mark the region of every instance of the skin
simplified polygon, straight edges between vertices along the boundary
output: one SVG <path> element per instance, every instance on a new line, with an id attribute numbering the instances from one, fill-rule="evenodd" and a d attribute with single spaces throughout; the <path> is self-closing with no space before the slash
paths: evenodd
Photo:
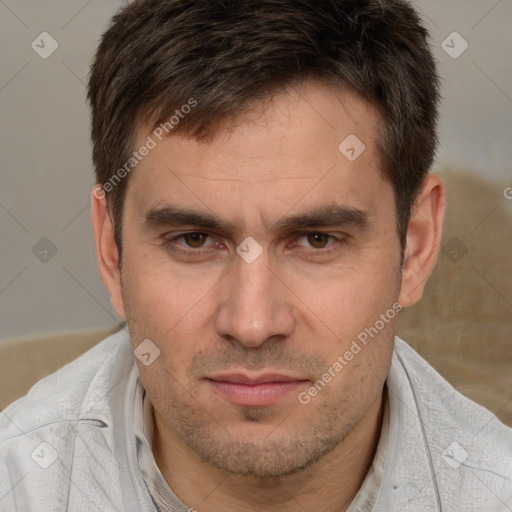
<path id="1" fill-rule="evenodd" d="M 394 188 L 382 177 L 375 141 L 378 113 L 366 102 L 348 91 L 338 92 L 313 83 L 279 93 L 273 101 L 219 127 L 206 143 L 174 134 L 158 144 L 130 175 L 123 220 L 123 265 L 119 270 L 118 253 L 105 200 L 92 195 L 92 222 L 99 270 L 118 316 L 127 320 L 134 349 L 147 338 L 160 349 L 160 356 L 148 367 L 136 360 L 144 386 L 154 408 L 153 454 L 165 478 L 182 501 L 200 511 L 345 511 L 366 477 L 379 438 L 385 379 L 389 368 L 396 325 L 392 320 L 305 406 L 297 399 L 300 392 L 307 391 L 349 348 L 359 333 L 371 326 L 398 301 L 405 307 L 417 302 L 435 263 L 439 247 L 444 203 L 444 187 L 438 175 L 426 177 L 412 212 L 403 265 L 400 269 L 401 249 L 396 231 Z M 295 378 L 294 389 L 270 405 L 250 406 L 230 402 L 209 379 L 230 371 L 252 376 L 273 372 Z M 169 206 L 215 216 L 223 223 L 211 230 L 197 223 L 146 223 L 148 213 Z M 336 222 L 321 226 L 302 218 L 313 210 L 330 210 L 334 205 L 364 213 L 365 222 Z M 367 149 L 352 163 L 337 148 L 350 133 L 363 141 Z M 264 252 L 249 264 L 236 253 L 236 248 L 248 237 L 254 238 Z M 150 131 L 149 125 L 139 127 L 136 148 L 143 144 Z M 298 216 L 293 225 L 283 221 Z"/>

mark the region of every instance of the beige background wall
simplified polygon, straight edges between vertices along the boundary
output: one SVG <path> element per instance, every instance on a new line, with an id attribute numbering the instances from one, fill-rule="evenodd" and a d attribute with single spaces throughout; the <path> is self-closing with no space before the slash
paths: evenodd
<path id="1" fill-rule="evenodd" d="M 96 272 L 89 220 L 89 190 L 93 183 L 89 138 L 89 115 L 85 100 L 85 84 L 89 65 L 99 38 L 109 18 L 122 2 L 111 0 L 1 0 L 0 5 L 1 46 L 0 89 L 1 124 L 0 227 L 1 260 L 0 273 L 0 341 L 29 335 L 107 327 L 116 323 L 108 297 Z M 449 211 L 450 219 L 445 241 L 451 243 L 441 256 L 442 277 L 431 283 L 429 293 L 435 295 L 434 283 L 442 297 L 437 307 L 428 304 L 419 310 L 405 313 L 402 332 L 413 337 L 419 333 L 438 337 L 436 314 L 464 330 L 468 319 L 477 319 L 484 333 L 497 329 L 509 338 L 512 314 L 511 264 L 512 200 L 505 197 L 505 191 L 512 186 L 512 76 L 510 56 L 512 52 L 512 0 L 422 0 L 414 2 L 422 12 L 430 30 L 443 82 L 444 101 L 440 128 L 442 144 L 437 167 L 449 182 L 451 196 L 468 192 L 470 200 L 458 197 Z M 440 46 L 454 30 L 460 33 L 470 46 L 455 60 Z M 37 37 L 43 32 L 49 33 L 59 45 L 56 51 L 44 60 L 30 45 L 35 40 L 40 53 L 48 52 L 54 43 L 46 36 Z M 464 290 L 464 298 L 456 289 L 447 306 L 443 301 L 456 283 L 471 283 Z M 452 37 L 447 40 L 451 54 L 461 51 L 463 41 Z M 480 301 L 488 301 L 484 319 L 476 317 Z M 476 302 L 471 307 L 466 304 L 472 297 Z M 446 169 L 459 169 L 455 175 Z"/>

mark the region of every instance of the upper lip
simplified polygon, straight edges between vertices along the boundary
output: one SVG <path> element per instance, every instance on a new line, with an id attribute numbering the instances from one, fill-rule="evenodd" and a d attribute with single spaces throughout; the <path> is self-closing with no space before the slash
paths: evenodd
<path id="1" fill-rule="evenodd" d="M 268 373 L 257 375 L 250 375 L 242 373 L 230 373 L 228 374 L 223 374 L 210 377 L 207 379 L 219 382 L 225 382 L 250 385 L 254 385 L 270 383 L 295 382 L 308 380 L 303 378 L 281 374 L 273 373 Z"/>

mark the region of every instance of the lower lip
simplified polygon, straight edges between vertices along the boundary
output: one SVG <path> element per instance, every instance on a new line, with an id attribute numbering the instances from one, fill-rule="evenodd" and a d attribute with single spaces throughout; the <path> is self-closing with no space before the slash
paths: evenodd
<path id="1" fill-rule="evenodd" d="M 216 392 L 235 405 L 253 407 L 260 407 L 272 405 L 276 403 L 294 391 L 298 391 L 305 383 L 305 381 L 279 382 L 274 382 L 251 385 L 247 384 L 209 380 L 210 385 L 214 388 Z"/>

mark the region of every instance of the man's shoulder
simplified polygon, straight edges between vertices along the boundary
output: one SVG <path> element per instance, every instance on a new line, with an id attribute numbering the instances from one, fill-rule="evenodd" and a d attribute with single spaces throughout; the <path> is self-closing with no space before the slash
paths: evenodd
<path id="1" fill-rule="evenodd" d="M 462 395 L 405 342 L 396 338 L 392 365 L 388 378 L 391 382 L 391 390 L 395 404 L 395 409 L 401 416 L 400 425 L 417 434 L 409 434 L 402 430 L 397 443 L 405 443 L 407 438 L 415 441 L 416 460 L 423 460 L 434 486 L 433 491 L 438 494 L 442 503 L 457 503 L 457 510 L 480 510 L 479 506 L 485 504 L 488 510 L 501 510 L 500 503 L 512 501 L 512 429 L 500 422 L 493 413 Z M 418 446 L 420 441 L 425 446 L 420 450 Z M 414 466 L 418 463 L 407 461 Z"/>
<path id="2" fill-rule="evenodd" d="M 36 384 L 26 396 L 16 401 L 0 414 L 0 507 L 1 511 L 28 510 L 89 510 L 94 502 L 100 510 L 127 510 L 127 501 L 133 505 L 129 510 L 153 510 L 144 494 L 143 484 L 132 475 L 130 462 L 134 457 L 127 447 L 129 422 L 126 418 L 133 398 L 130 394 L 138 375 L 131 352 L 128 333 L 121 331 L 104 340 L 76 360 Z"/>
<path id="3" fill-rule="evenodd" d="M 78 358 L 57 371 L 36 383 L 26 395 L 13 403 L 0 414 L 0 443 L 10 437 L 18 435 L 22 432 L 30 431 L 60 422 L 69 422 L 89 416 L 94 412 L 97 417 L 108 413 L 108 404 L 104 399 L 110 388 L 115 385 L 115 379 L 127 374 L 132 365 L 129 337 L 125 330 L 121 330 L 102 341 Z"/>
<path id="4" fill-rule="evenodd" d="M 495 433 L 499 435 L 512 436 L 512 429 L 500 422 L 492 412 L 463 395 L 458 391 L 409 345 L 399 338 L 395 339 L 395 355 L 404 374 L 412 389 L 415 402 L 420 412 L 438 413 L 442 416 L 430 416 L 431 422 L 425 417 L 425 424 L 434 423 L 434 419 L 438 426 L 445 424 L 453 428 L 459 428 L 473 436 L 480 432 L 483 425 L 490 425 L 489 434 Z"/>

